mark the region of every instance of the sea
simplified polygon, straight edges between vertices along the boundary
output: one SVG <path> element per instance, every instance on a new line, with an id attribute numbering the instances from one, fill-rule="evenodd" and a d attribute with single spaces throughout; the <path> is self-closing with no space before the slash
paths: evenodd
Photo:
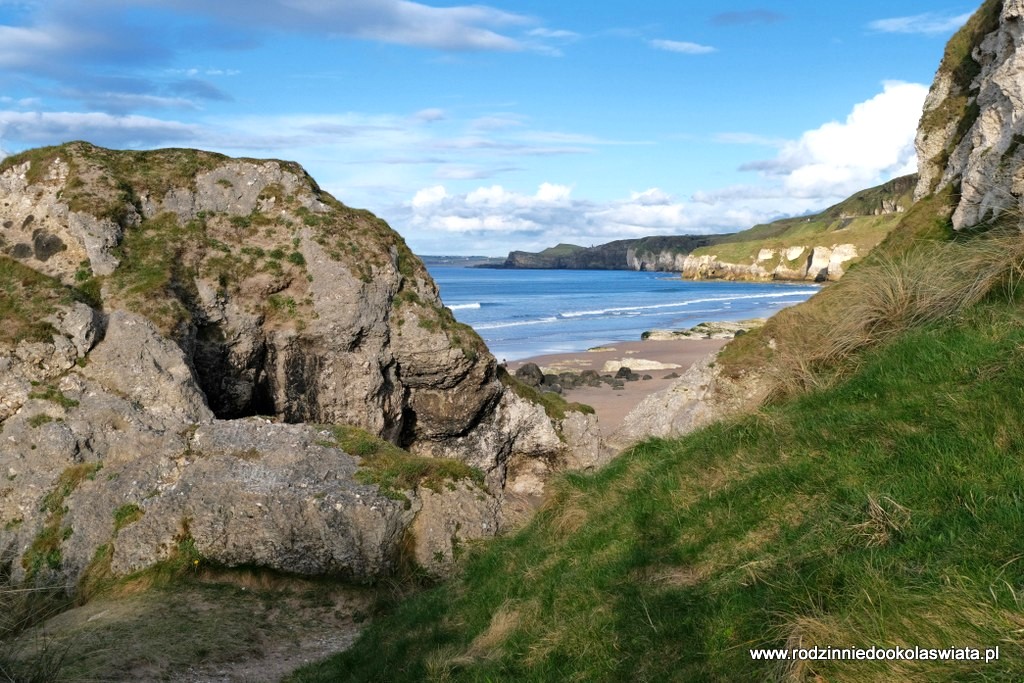
<path id="1" fill-rule="evenodd" d="M 457 320 L 476 329 L 497 359 L 511 361 L 541 354 L 575 352 L 615 342 L 639 340 L 643 332 L 654 329 L 684 329 L 706 321 L 733 321 L 770 316 L 781 309 L 803 301 L 819 291 L 820 286 L 804 283 L 762 283 L 682 280 L 678 274 L 630 271 L 545 270 L 506 270 L 428 264 L 428 269 L 438 285 L 444 304 L 450 308 Z"/>

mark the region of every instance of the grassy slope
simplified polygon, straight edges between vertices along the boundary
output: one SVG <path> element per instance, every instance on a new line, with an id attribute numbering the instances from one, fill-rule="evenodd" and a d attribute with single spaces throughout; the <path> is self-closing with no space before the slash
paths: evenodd
<path id="1" fill-rule="evenodd" d="M 568 256 L 572 254 L 585 249 L 584 247 L 565 243 L 561 243 L 556 246 L 545 249 L 538 254 L 547 257 L 551 257 Z"/>
<path id="2" fill-rule="evenodd" d="M 820 358 L 817 367 L 799 367 L 827 389 L 795 392 L 747 417 L 707 428 L 682 439 L 641 443 L 595 476 L 571 476 L 560 482 L 541 514 L 522 532 L 475 549 L 458 577 L 380 617 L 351 651 L 297 672 L 291 680 L 802 680 L 819 674 L 828 680 L 1020 680 L 1024 673 L 1024 567 L 1019 540 L 1024 532 L 1024 474 L 1017 455 L 1024 450 L 1024 312 L 999 285 L 982 302 L 964 295 L 952 306 L 934 288 L 962 288 L 973 268 L 995 272 L 1014 260 L 1020 277 L 1021 246 L 1010 259 L 978 242 L 979 261 L 956 261 L 973 247 L 949 242 L 948 192 L 917 204 L 875 253 L 838 284 L 731 346 L 722 363 L 734 374 L 779 363 L 781 352 L 797 357 L 837 332 L 834 313 L 864 315 L 863 324 L 839 330 L 863 338 L 840 354 Z M 1000 646 L 1001 662 L 824 662 L 795 666 L 751 661 L 750 647 Z M 890 279 L 873 289 L 883 300 L 876 306 L 853 306 L 880 274 Z M 928 286 L 902 291 L 907 282 Z"/>
<path id="3" fill-rule="evenodd" d="M 598 475 L 569 477 L 528 529 L 475 552 L 460 577 L 403 605 L 397 612 L 376 622 L 352 651 L 295 675 L 297 681 L 360 680 L 759 680 L 785 673 L 778 665 L 751 662 L 749 647 L 908 645 L 1002 647 L 1000 664 L 821 662 L 804 668 L 832 680 L 897 680 L 916 675 L 951 680 L 1019 680 L 1024 674 L 1020 629 L 1024 628 L 1024 569 L 1019 540 L 1024 534 L 1024 473 L 1017 456 L 1024 448 L 1024 311 L 1018 306 L 989 302 L 958 320 L 921 328 L 863 356 L 858 372 L 826 393 L 809 393 L 735 422 L 717 425 L 677 441 L 649 441 L 631 450 Z"/>
<path id="4" fill-rule="evenodd" d="M 904 177 L 858 193 L 846 200 L 814 216 L 786 219 L 755 227 L 730 236 L 721 242 L 693 250 L 694 255 L 714 255 L 723 262 L 747 264 L 753 263 L 761 249 L 767 248 L 779 250 L 792 246 L 831 246 L 835 244 L 854 244 L 862 255 L 881 242 L 901 222 L 902 214 L 872 215 L 885 199 L 892 199 L 905 207 L 911 205 L 913 189 L 912 177 Z M 763 263 L 770 270 L 781 262 L 777 259 Z M 806 251 L 800 260 L 807 257 Z"/>
<path id="5" fill-rule="evenodd" d="M 54 313 L 59 306 L 72 303 L 72 292 L 53 279 L 39 273 L 6 256 L 0 255 L 0 318 L 4 323 L 0 328 L 0 343 L 16 344 L 21 341 L 44 341 L 49 339 L 53 329 L 50 324 L 43 322 L 44 318 Z"/>

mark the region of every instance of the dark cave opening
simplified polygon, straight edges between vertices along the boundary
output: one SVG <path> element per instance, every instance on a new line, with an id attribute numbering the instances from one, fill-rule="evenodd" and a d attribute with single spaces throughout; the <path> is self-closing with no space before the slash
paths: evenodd
<path id="1" fill-rule="evenodd" d="M 192 359 L 193 365 L 200 387 L 205 394 L 210 408 L 218 419 L 236 419 L 258 415 L 273 416 L 277 413 L 273 391 L 264 367 L 268 356 L 265 343 L 250 344 L 251 351 L 245 354 L 233 353 L 232 344 L 221 325 L 216 322 L 197 326 Z"/>

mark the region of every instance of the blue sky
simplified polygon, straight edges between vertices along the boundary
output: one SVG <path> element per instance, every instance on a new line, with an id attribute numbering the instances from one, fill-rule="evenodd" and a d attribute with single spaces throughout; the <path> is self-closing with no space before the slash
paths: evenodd
<path id="1" fill-rule="evenodd" d="M 493 254 L 570 242 L 587 245 L 643 235 L 722 232 L 826 207 L 851 193 L 915 169 L 912 141 L 921 106 L 948 38 L 977 6 L 908 0 L 829 2 L 721 3 L 654 0 L 600 2 L 507 0 L 465 5 L 452 0 L 0 0 L 0 154 L 77 139 L 117 148 L 198 147 L 235 155 L 299 160 L 327 191 L 349 205 L 371 209 L 393 225 L 419 254 Z"/>

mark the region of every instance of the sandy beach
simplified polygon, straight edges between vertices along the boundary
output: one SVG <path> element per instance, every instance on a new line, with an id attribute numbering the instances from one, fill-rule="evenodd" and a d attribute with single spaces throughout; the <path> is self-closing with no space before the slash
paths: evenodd
<path id="1" fill-rule="evenodd" d="M 546 373 L 557 374 L 563 372 L 579 373 L 588 370 L 614 374 L 617 364 L 629 367 L 638 375 L 649 375 L 653 379 L 627 382 L 619 390 L 607 386 L 566 389 L 563 395 L 568 401 L 584 403 L 593 406 L 599 418 L 603 434 L 608 435 L 617 430 L 630 410 L 649 394 L 667 388 L 674 380 L 670 375 L 680 375 L 698 359 L 721 348 L 729 340 L 723 339 L 676 339 L 672 340 L 650 340 L 616 343 L 586 351 L 536 356 L 507 363 L 512 372 L 528 362 L 536 363 Z"/>

